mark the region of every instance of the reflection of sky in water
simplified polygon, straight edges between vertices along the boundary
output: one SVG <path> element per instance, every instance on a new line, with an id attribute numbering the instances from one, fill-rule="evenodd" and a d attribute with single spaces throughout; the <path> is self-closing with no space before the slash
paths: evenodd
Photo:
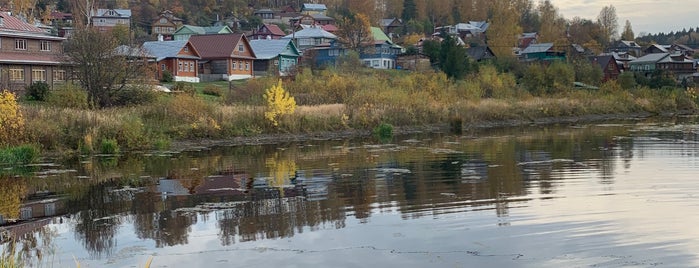
<path id="1" fill-rule="evenodd" d="M 139 239 L 131 215 L 119 227 L 115 239 L 117 245 L 110 257 L 100 260 L 91 260 L 83 245 L 72 235 L 74 223 L 50 226 L 58 230 L 56 260 L 60 266 L 74 266 L 73 256 L 85 267 L 124 267 L 143 266 L 150 255 L 154 255 L 152 267 L 329 267 L 586 267 L 595 265 L 603 267 L 635 266 L 696 267 L 699 263 L 699 229 L 695 228 L 699 216 L 695 212 L 699 204 L 699 181 L 695 177 L 699 170 L 698 145 L 690 142 L 671 141 L 661 138 L 634 138 L 631 151 L 621 149 L 619 144 L 597 145 L 583 140 L 583 146 L 596 146 L 608 159 L 570 156 L 566 158 L 534 148 L 519 155 L 520 161 L 527 160 L 532 164 L 513 165 L 520 173 L 525 193 L 482 199 L 464 198 L 464 191 L 438 192 L 422 197 L 425 193 L 416 191 L 421 200 L 402 200 L 396 196 L 395 185 L 404 180 L 420 178 L 426 182 L 415 187 L 443 186 L 428 189 L 439 191 L 477 183 L 482 191 L 499 187 L 490 184 L 507 180 L 506 165 L 483 165 L 493 159 L 485 152 L 472 162 L 446 161 L 438 165 L 440 169 L 454 164 L 458 179 L 440 180 L 441 173 L 430 173 L 422 178 L 418 170 L 408 170 L 403 166 L 380 167 L 357 173 L 343 180 L 361 180 L 367 176 L 375 181 L 369 218 L 357 219 L 351 209 L 347 209 L 343 227 L 338 228 L 330 220 L 313 227 L 303 226 L 289 237 L 263 238 L 242 242 L 238 234 L 232 244 L 223 247 L 217 212 L 199 214 L 195 223 L 189 227 L 187 243 L 156 248 L 153 239 Z M 330 182 L 314 185 L 329 199 L 337 198 L 338 187 L 354 187 Z M 468 151 L 462 143 L 442 143 L 444 152 Z M 476 178 L 485 168 L 488 173 L 485 180 Z"/>

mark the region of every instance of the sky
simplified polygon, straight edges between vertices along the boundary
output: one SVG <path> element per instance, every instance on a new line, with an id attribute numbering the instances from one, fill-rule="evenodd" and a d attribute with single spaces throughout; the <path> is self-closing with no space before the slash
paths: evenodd
<path id="1" fill-rule="evenodd" d="M 616 9 L 619 25 L 619 32 L 623 31 L 626 19 L 630 21 L 633 31 L 637 36 L 641 33 L 654 33 L 676 31 L 680 31 L 684 28 L 699 27 L 699 0 L 550 0 L 558 8 L 561 15 L 567 19 L 571 19 L 576 16 L 587 19 L 596 20 L 599 13 L 604 6 L 613 5 Z"/>

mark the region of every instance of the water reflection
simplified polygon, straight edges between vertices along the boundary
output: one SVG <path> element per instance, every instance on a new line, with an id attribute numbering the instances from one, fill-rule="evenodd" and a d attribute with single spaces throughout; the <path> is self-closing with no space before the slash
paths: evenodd
<path id="1" fill-rule="evenodd" d="M 220 246 L 227 247 L 249 242 L 290 238 L 306 232 L 343 229 L 355 220 L 360 224 L 371 225 L 374 217 L 397 212 L 402 220 L 433 220 L 437 226 L 444 216 L 488 211 L 497 219 L 497 226 L 508 228 L 516 218 L 513 212 L 545 200 L 573 197 L 565 185 L 581 183 L 598 183 L 612 188 L 620 172 L 632 170 L 635 157 L 643 157 L 645 150 L 637 144 L 645 135 L 684 140 L 697 138 L 687 131 L 677 134 L 649 131 L 623 125 L 592 126 L 497 130 L 465 136 L 433 135 L 417 135 L 396 139 L 394 144 L 375 145 L 361 140 L 314 142 L 268 146 L 224 147 L 200 151 L 125 156 L 121 158 L 98 158 L 67 161 L 55 168 L 71 172 L 44 172 L 41 178 L 31 178 L 17 183 L 9 178 L 0 178 L 0 214 L 6 225 L 2 230 L 6 249 L 9 242 L 22 244 L 22 253 L 43 247 L 38 243 L 55 243 L 55 233 L 36 223 L 44 220 L 69 231 L 91 259 L 100 260 L 116 255 L 123 246 L 118 242 L 130 235 L 123 232 L 130 230 L 137 239 L 151 241 L 156 249 L 190 245 L 200 238 L 192 235 L 205 226 L 214 225 Z M 30 206 L 30 195 L 44 205 L 55 199 L 53 212 L 21 217 L 21 210 Z M 42 192 L 51 196 L 37 197 Z"/>

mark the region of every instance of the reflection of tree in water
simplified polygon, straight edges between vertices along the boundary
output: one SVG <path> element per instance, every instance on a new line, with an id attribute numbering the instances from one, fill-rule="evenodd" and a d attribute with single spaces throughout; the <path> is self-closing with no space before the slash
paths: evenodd
<path id="1" fill-rule="evenodd" d="M 5 219 L 17 219 L 19 218 L 21 202 L 25 197 L 27 190 L 26 184 L 23 178 L 12 177 L 8 175 L 0 174 L 0 215 Z"/>
<path id="2" fill-rule="evenodd" d="M 136 195 L 131 211 L 132 211 L 135 231 L 137 235 L 140 239 L 151 239 L 155 241 L 156 247 L 161 247 L 170 246 L 188 243 L 188 236 L 191 231 L 191 226 L 197 223 L 197 216 L 195 213 L 175 212 L 174 209 L 181 207 L 191 206 L 191 204 L 184 204 L 177 198 L 171 198 L 164 202 L 160 195 L 152 193 L 140 193 Z"/>
<path id="3" fill-rule="evenodd" d="M 54 239 L 58 236 L 58 232 L 54 229 L 46 225 L 44 225 L 30 232 L 27 232 L 11 237 L 7 243 L 1 245 L 4 249 L 1 256 L 10 256 L 15 258 L 19 261 L 18 266 L 41 266 L 44 260 L 47 260 L 49 264 L 52 255 L 56 251 L 54 243 Z M 40 224 L 47 224 L 50 220 L 45 220 Z M 0 267 L 5 267 L 1 262 Z"/>
<path id="4" fill-rule="evenodd" d="M 119 227 L 124 222 L 125 214 L 131 205 L 134 193 L 130 191 L 113 190 L 120 188 L 117 180 L 110 180 L 103 183 L 92 185 L 82 197 L 81 199 L 69 201 L 68 206 L 79 211 L 74 214 L 75 228 L 75 235 L 76 239 L 82 241 L 83 245 L 92 257 L 99 258 L 106 254 L 107 256 L 111 255 L 116 245 L 116 241 L 115 236 Z"/>
<path id="5" fill-rule="evenodd" d="M 281 197 L 285 196 L 284 195 L 284 189 L 285 185 L 289 185 L 291 180 L 295 177 L 296 173 L 296 163 L 293 159 L 291 155 L 282 155 L 278 152 L 269 157 L 265 161 L 266 166 L 269 170 L 269 175 L 268 184 L 272 187 L 277 188 Z"/>

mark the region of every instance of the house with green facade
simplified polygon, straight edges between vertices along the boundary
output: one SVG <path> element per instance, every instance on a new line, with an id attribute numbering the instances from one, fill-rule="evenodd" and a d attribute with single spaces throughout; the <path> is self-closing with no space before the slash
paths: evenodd
<path id="1" fill-rule="evenodd" d="M 556 50 L 554 44 L 555 43 L 535 43 L 530 45 L 520 52 L 520 57 L 522 61 L 527 62 L 548 61 L 552 61 L 561 60 L 565 61 L 566 59 L 565 51 Z"/>
<path id="2" fill-rule="evenodd" d="M 209 26 L 205 27 L 189 25 L 183 25 L 175 31 L 173 35 L 175 40 L 188 40 L 190 36 L 194 35 L 215 34 L 230 34 L 234 32 L 227 26 Z"/>
<path id="3" fill-rule="evenodd" d="M 253 66 L 253 70 L 256 76 L 272 73 L 282 76 L 290 75 L 292 71 L 296 68 L 300 54 L 291 39 L 280 39 L 276 40 L 270 39 L 261 39 L 259 40 L 251 40 L 250 44 L 256 56 Z"/>

